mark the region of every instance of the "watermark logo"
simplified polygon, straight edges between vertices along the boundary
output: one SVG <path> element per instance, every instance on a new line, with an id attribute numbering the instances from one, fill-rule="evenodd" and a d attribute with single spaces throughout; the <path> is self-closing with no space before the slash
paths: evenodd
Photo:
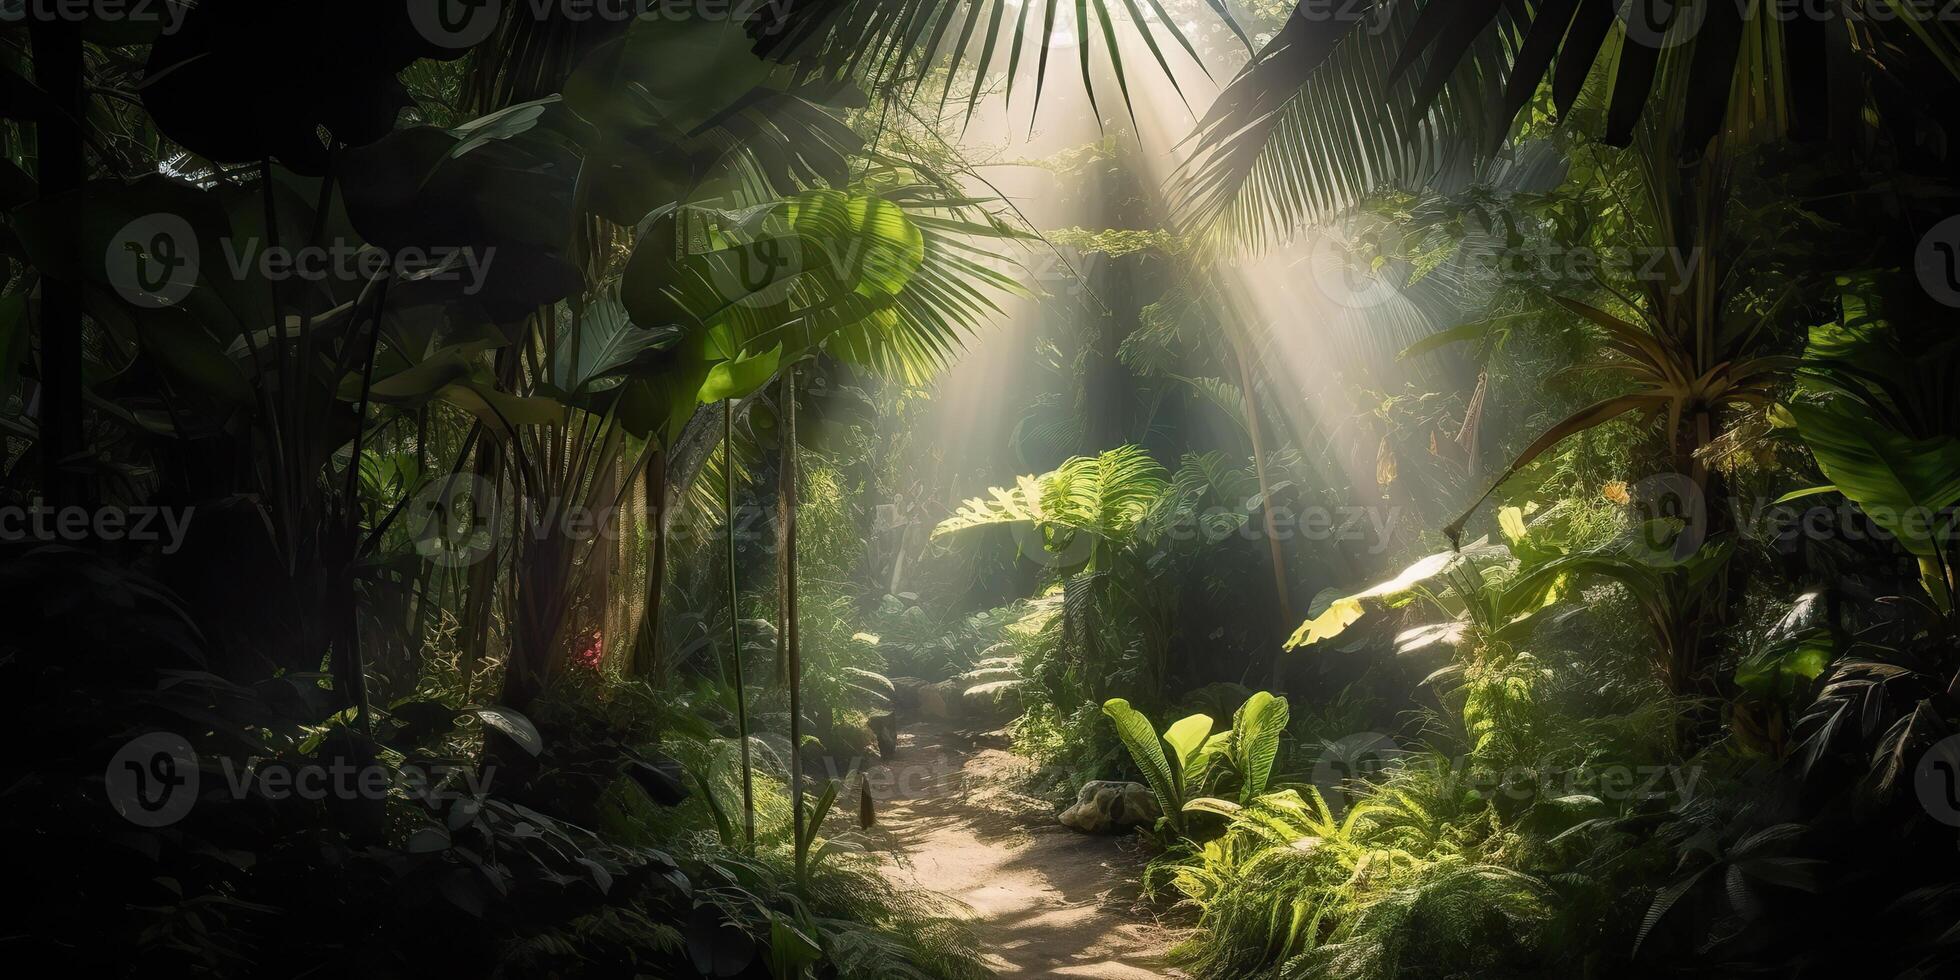
<path id="1" fill-rule="evenodd" d="M 1960 216 L 1953 216 L 1935 226 L 1922 238 L 1915 256 L 1915 271 L 1923 289 L 1935 300 L 1950 307 L 1960 308 Z"/>
<path id="2" fill-rule="evenodd" d="M 109 761 L 104 776 L 109 801 L 117 813 L 132 823 L 145 828 L 160 828 L 176 823 L 187 815 L 197 800 L 200 778 L 197 754 L 183 737 L 172 733 L 154 732 L 136 738 L 124 745 Z"/>
<path id="3" fill-rule="evenodd" d="M 1630 490 L 1630 504 L 1634 517 L 1634 532 L 1641 547 L 1639 557 L 1654 564 L 1671 565 L 1684 561 L 1698 552 L 1707 539 L 1710 520 L 1704 489 L 1693 478 L 1680 473 L 1658 473 L 1643 479 Z"/>
<path id="4" fill-rule="evenodd" d="M 230 275 L 241 282 L 256 277 L 271 281 L 302 280 L 308 282 L 369 282 L 388 274 L 397 279 L 460 283 L 465 296 L 475 296 L 488 285 L 488 273 L 496 254 L 496 247 L 444 246 L 426 248 L 410 246 L 391 251 L 371 245 L 340 241 L 298 248 L 266 244 L 256 239 L 237 240 L 226 238 L 220 243 Z"/>
<path id="5" fill-rule="evenodd" d="M 253 758 L 241 764 L 222 756 L 213 768 L 222 776 L 222 790 L 236 801 L 254 797 L 267 800 L 380 800 L 397 793 L 430 803 L 486 796 L 495 770 L 448 764 L 387 766 L 379 763 L 358 764 L 347 760 L 264 760 Z M 185 818 L 200 798 L 201 766 L 199 756 L 184 737 L 173 732 L 151 732 L 129 741 L 110 759 L 104 774 L 108 800 L 117 813 L 137 826 L 154 829 L 169 826 Z"/>
<path id="6" fill-rule="evenodd" d="M 496 488 L 484 477 L 458 474 L 446 476 L 433 481 L 416 494 L 407 504 L 404 516 L 417 553 L 438 566 L 458 569 L 474 564 L 493 552 L 497 501 Z"/>
<path id="7" fill-rule="evenodd" d="M 434 44 L 454 50 L 468 49 L 489 39 L 508 8 L 534 20 L 576 24 L 617 23 L 646 19 L 675 23 L 693 21 L 743 24 L 766 34 L 776 34 L 789 24 L 794 0 L 407 0 L 412 25 L 424 38 Z"/>
<path id="8" fill-rule="evenodd" d="M 1645 47 L 1664 50 L 1682 45 L 1693 39 L 1704 25 L 1712 2 L 1730 2 L 1730 0 L 1621 0 L 1616 12 L 1629 40 Z"/>
<path id="9" fill-rule="evenodd" d="M 1386 734 L 1375 732 L 1350 734 L 1336 741 L 1323 743 L 1323 749 L 1312 770 L 1310 781 L 1330 807 L 1341 810 L 1349 798 L 1349 788 L 1357 783 L 1371 781 L 1383 775 L 1396 760 L 1405 754 L 1397 742 Z"/>
<path id="10" fill-rule="evenodd" d="M 46 506 L 37 500 L 32 506 L 0 505 L 0 542 L 16 543 L 29 541 L 79 543 L 94 541 L 161 543 L 163 554 L 175 554 L 182 546 L 196 507 L 178 508 L 152 505 L 108 506 L 92 509 L 74 505 L 58 508 Z"/>
<path id="11" fill-rule="evenodd" d="M 1295 9 L 1294 16 L 1308 22 L 1347 25 L 1365 25 L 1365 30 L 1372 34 L 1380 33 L 1388 27 L 1395 12 L 1396 4 L 1371 0 L 1301 0 Z"/>
<path id="12" fill-rule="evenodd" d="M 1096 535 L 1087 530 L 1057 528 L 1045 532 L 1042 526 L 1031 522 L 1017 522 L 1008 525 L 1021 557 L 1045 569 L 1069 569 L 1086 563 L 1090 558 L 1096 543 Z"/>
<path id="13" fill-rule="evenodd" d="M 1394 545 L 1397 529 L 1405 524 L 1406 511 L 1402 506 L 1347 505 L 1336 507 L 1309 505 L 1297 508 L 1281 504 L 1265 504 L 1257 495 L 1238 507 L 1213 506 L 1200 510 L 1184 510 L 1173 519 L 1166 532 L 1167 539 L 1174 542 L 1197 542 L 1214 546 L 1235 537 L 1248 542 L 1268 540 L 1289 541 L 1334 542 L 1351 545 L 1374 555 L 1386 554 Z"/>
<path id="14" fill-rule="evenodd" d="M 105 257 L 105 267 L 110 284 L 128 302 L 143 308 L 155 309 L 173 306 L 187 298 L 196 284 L 200 269 L 200 250 L 197 238 L 189 223 L 180 216 L 164 213 L 153 213 L 135 219 L 123 226 L 111 239 Z"/>
<path id="15" fill-rule="evenodd" d="M 0 25 L 16 25 L 27 23 L 161 24 L 163 34 L 174 34 L 180 27 L 189 6 L 181 0 L 0 0 Z"/>
<path id="16" fill-rule="evenodd" d="M 463 295 L 473 296 L 485 289 L 497 248 L 465 246 L 409 246 L 392 250 L 344 239 L 297 248 L 251 239 L 226 238 L 218 240 L 226 273 L 239 282 L 250 280 L 365 283 L 389 274 L 398 279 L 461 283 Z M 105 275 L 116 292 L 131 304 L 151 310 L 178 305 L 189 296 L 207 269 L 201 244 L 193 227 L 182 216 L 155 212 L 130 221 L 111 237 L 104 256 Z"/>
<path id="17" fill-rule="evenodd" d="M 408 0 L 408 11 L 412 25 L 423 38 L 441 47 L 460 50 L 473 47 L 489 38 L 502 18 L 504 0 Z"/>
<path id="18" fill-rule="evenodd" d="M 1916 794 L 1923 808 L 1936 820 L 1949 826 L 1960 827 L 1960 734 L 1946 738 L 1932 746 L 1921 759 L 1915 770 L 1914 781 Z"/>
<path id="19" fill-rule="evenodd" d="M 1332 303 L 1350 310 L 1364 310 L 1378 307 L 1400 297 L 1400 288 L 1375 271 L 1358 268 L 1353 254 L 1343 241 L 1330 234 L 1323 233 L 1315 236 L 1298 265 L 1321 295 Z"/>
<path id="20" fill-rule="evenodd" d="M 800 275 L 809 270 L 800 240 L 793 236 L 769 236 L 728 250 L 710 266 L 709 276 L 719 295 L 737 297 L 736 305 L 751 307 L 767 307 L 787 301 Z"/>

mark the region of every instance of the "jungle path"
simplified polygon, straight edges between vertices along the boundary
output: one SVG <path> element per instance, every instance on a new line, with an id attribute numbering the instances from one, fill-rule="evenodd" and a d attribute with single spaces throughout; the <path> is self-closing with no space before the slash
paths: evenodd
<path id="1" fill-rule="evenodd" d="M 880 799 L 877 836 L 887 852 L 880 869 L 897 888 L 931 890 L 970 908 L 970 924 L 993 969 L 1007 977 L 1130 980 L 1186 976 L 1168 967 L 1164 954 L 1177 938 L 1140 907 L 1137 883 L 1146 860 L 1130 838 L 1081 835 L 1058 824 L 1049 805 L 1011 790 L 1011 777 L 1030 763 L 1008 750 L 1005 734 L 964 734 L 944 722 L 909 725 L 901 732 L 895 756 L 872 773 L 874 791 Z"/>

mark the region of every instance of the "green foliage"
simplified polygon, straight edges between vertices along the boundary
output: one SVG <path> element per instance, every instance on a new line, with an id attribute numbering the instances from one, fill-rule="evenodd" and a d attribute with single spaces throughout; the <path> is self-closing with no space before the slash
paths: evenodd
<path id="1" fill-rule="evenodd" d="M 1212 727 L 1212 718 L 1202 715 L 1189 716 L 1171 725 L 1160 737 L 1150 720 L 1120 698 L 1106 702 L 1103 708 L 1135 764 L 1156 796 L 1166 824 L 1174 831 L 1183 833 L 1187 788 L 1202 781 L 1206 742 Z"/>
<path id="2" fill-rule="evenodd" d="M 1039 534 L 1043 550 L 1066 555 L 1077 534 L 1093 537 L 1098 547 L 1087 550 L 1070 565 L 1090 564 L 1103 542 L 1118 542 L 1140 527 L 1167 487 L 1167 472 L 1141 448 L 1126 445 L 1094 457 L 1075 457 L 1044 477 L 1024 476 L 1014 488 L 991 490 L 991 499 L 973 498 L 934 530 L 935 537 L 983 527 L 1026 524 Z"/>

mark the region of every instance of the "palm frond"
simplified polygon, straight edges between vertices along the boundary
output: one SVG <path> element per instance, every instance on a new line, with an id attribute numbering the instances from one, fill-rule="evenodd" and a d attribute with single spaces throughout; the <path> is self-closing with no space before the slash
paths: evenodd
<path id="1" fill-rule="evenodd" d="M 1414 1 L 1364 0 L 1331 16 L 1325 8 L 1305 4 L 1225 89 L 1197 127 L 1194 151 L 1180 173 L 1180 206 L 1186 230 L 1215 239 L 1228 237 L 1256 248 L 1275 244 L 1312 220 L 1343 210 L 1371 191 L 1398 184 L 1414 184 L 1469 167 L 1480 149 L 1494 146 L 1510 122 L 1497 114 L 1493 90 L 1503 77 L 1518 40 L 1507 5 L 1489 28 L 1472 34 L 1457 63 L 1444 72 L 1430 55 L 1407 58 L 1425 8 Z"/>
<path id="2" fill-rule="evenodd" d="M 930 67 L 943 61 L 948 75 L 939 100 L 948 99 L 959 66 L 969 63 L 983 79 L 1004 39 L 1008 41 L 1009 99 L 1024 55 L 1037 48 L 1032 114 L 1038 110 L 1060 31 L 1073 30 L 1083 82 L 1093 104 L 1097 97 L 1091 66 L 1099 50 L 1114 74 L 1125 108 L 1129 105 L 1128 83 L 1120 50 L 1119 19 L 1144 42 L 1157 66 L 1167 77 L 1173 74 L 1160 34 L 1195 59 L 1195 47 L 1158 0 L 1150 0 L 1147 12 L 1134 0 L 1123 0 L 1117 10 L 1106 0 L 835 0 L 787 0 L 758 15 L 749 25 L 760 54 L 793 65 L 809 77 L 854 78 L 870 87 L 901 98 L 915 96 Z M 1238 32 L 1221 0 L 1207 0 L 1213 12 Z M 966 109 L 969 117 L 977 104 L 980 84 L 977 79 Z"/>

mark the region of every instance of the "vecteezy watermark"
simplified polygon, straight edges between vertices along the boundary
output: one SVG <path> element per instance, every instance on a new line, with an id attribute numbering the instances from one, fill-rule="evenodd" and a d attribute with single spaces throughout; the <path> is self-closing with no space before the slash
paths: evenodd
<path id="1" fill-rule="evenodd" d="M 28 506 L 12 505 L 0 506 L 0 542 L 15 543 L 31 541 L 51 543 L 114 542 L 121 541 L 163 544 L 163 554 L 175 554 L 181 546 L 196 507 L 179 508 L 150 505 L 87 507 L 72 505 L 56 508 L 37 502 Z"/>
<path id="2" fill-rule="evenodd" d="M 1656 284 L 1676 296 L 1690 290 L 1705 260 L 1701 250 L 1663 247 L 1611 247 L 1571 246 L 1539 241 L 1516 241 L 1489 231 L 1475 231 L 1456 244 L 1445 263 L 1451 274 L 1445 277 L 1469 300 L 1472 294 L 1491 294 L 1505 286 L 1594 288 L 1602 280 Z M 1372 309 L 1406 296 L 1413 266 L 1396 256 L 1404 244 L 1402 229 L 1387 226 L 1368 229 L 1366 235 L 1354 239 L 1326 229 L 1315 234 L 1291 269 L 1326 301 L 1349 310 Z"/>
<path id="3" fill-rule="evenodd" d="M 410 246 L 391 251 L 368 244 L 338 240 L 298 248 L 266 243 L 257 238 L 235 239 L 227 237 L 217 242 L 224 258 L 224 270 L 237 280 L 365 282 L 387 274 L 398 278 L 461 283 L 463 295 L 474 296 L 485 288 L 496 253 L 496 246 Z M 207 269 L 201 243 L 189 222 L 177 214 L 153 213 L 133 219 L 111 237 L 104 258 L 106 276 L 119 295 L 134 305 L 152 309 L 172 306 L 185 301 Z"/>
<path id="4" fill-rule="evenodd" d="M 1523 802 L 1588 796 L 1600 801 L 1633 801 L 1685 797 L 1691 793 L 1705 773 L 1695 765 L 1650 764 L 1638 765 L 1612 764 L 1569 769 L 1517 765 L 1494 767 L 1480 765 L 1466 755 L 1447 759 L 1447 776 L 1467 792 L 1485 801 L 1505 800 Z M 1431 758 L 1406 751 L 1392 738 L 1379 732 L 1366 732 L 1323 743 L 1323 749 L 1309 779 L 1332 809 L 1340 810 L 1364 787 L 1386 779 L 1396 767 L 1414 758 Z"/>
<path id="5" fill-rule="evenodd" d="M 174 214 L 154 213 L 132 220 L 112 237 L 105 256 L 105 269 L 110 283 L 124 299 L 138 306 L 153 309 L 172 306 L 186 299 L 196 285 L 201 264 L 200 246 L 194 231 L 185 219 Z"/>
<path id="6" fill-rule="evenodd" d="M 441 476 L 421 489 L 404 506 L 402 520 L 419 555 L 440 566 L 454 568 L 472 565 L 492 554 L 503 528 L 514 527 L 517 533 L 540 542 L 555 537 L 578 542 L 619 541 L 623 531 L 621 507 L 595 507 L 562 498 L 543 500 L 527 498 L 505 504 L 491 481 L 471 473 Z"/>
<path id="7" fill-rule="evenodd" d="M 1334 542 L 1365 545 L 1369 554 L 1385 554 L 1394 543 L 1395 531 L 1403 522 L 1405 511 L 1401 506 L 1354 505 L 1334 507 L 1308 506 L 1297 509 L 1282 505 L 1271 506 L 1270 513 L 1263 513 L 1254 500 L 1242 508 L 1217 507 L 1183 512 L 1169 524 L 1165 535 L 1172 541 L 1197 541 L 1215 545 L 1233 537 L 1248 541 L 1271 539 L 1282 541 Z"/>
<path id="8" fill-rule="evenodd" d="M 398 794 L 429 802 L 485 796 L 495 771 L 451 764 L 389 766 L 345 761 L 247 759 L 243 764 L 222 756 L 213 764 L 222 778 L 220 785 L 235 801 L 254 797 L 270 800 L 380 800 Z M 181 821 L 194 807 L 205 784 L 203 762 L 185 738 L 170 732 L 152 732 L 130 740 L 113 755 L 104 771 L 105 788 L 111 807 L 128 821 L 144 828 L 160 828 Z"/>
<path id="9" fill-rule="evenodd" d="M 1616 14 L 1629 40 L 1643 46 L 1662 50 L 1685 44 L 1696 36 L 1704 25 L 1711 6 L 1716 2 L 1734 2 L 1734 0 L 1619 0 Z"/>
<path id="10" fill-rule="evenodd" d="M 1329 807 L 1343 811 L 1350 797 L 1349 790 L 1378 779 L 1387 774 L 1394 764 L 1407 754 L 1392 737 L 1378 732 L 1364 732 L 1349 735 L 1337 740 L 1323 743 L 1323 749 L 1312 770 L 1309 780 Z"/>
<path id="11" fill-rule="evenodd" d="M 408 9 L 411 22 L 421 36 L 433 44 L 452 49 L 470 48 L 488 39 L 495 30 L 503 15 L 505 0 L 408 0 Z"/>
<path id="12" fill-rule="evenodd" d="M 792 0 L 407 0 L 411 21 L 425 40 L 449 49 L 466 49 L 489 39 L 508 9 L 536 20 L 579 24 L 597 22 L 623 23 L 630 20 L 649 19 L 672 22 L 691 21 L 737 22 L 767 33 L 779 32 L 788 22 Z"/>
<path id="13" fill-rule="evenodd" d="M 495 547 L 497 520 L 497 495 L 494 485 L 479 475 L 455 475 L 435 479 L 406 503 L 403 519 L 419 555 L 440 567 L 457 568 L 471 565 L 491 554 Z"/>
<path id="14" fill-rule="evenodd" d="M 1914 780 L 1915 792 L 1923 808 L 1936 820 L 1949 826 L 1960 827 L 1960 735 L 1955 735 L 1934 744 L 1921 758 L 1915 769 Z"/>
<path id="15" fill-rule="evenodd" d="M 136 738 L 125 744 L 110 760 L 104 772 L 105 785 L 109 801 L 118 814 L 138 826 L 152 828 L 167 826 L 181 820 L 194 806 L 199 793 L 200 775 L 197 754 L 182 736 L 165 732 L 154 732 Z"/>
<path id="16" fill-rule="evenodd" d="M 1561 283 L 1587 287 L 1610 275 L 1637 282 L 1665 284 L 1675 296 L 1688 290 L 1704 258 L 1700 248 L 1687 250 L 1665 247 L 1618 247 L 1512 246 L 1487 242 L 1472 242 L 1459 249 L 1458 255 L 1473 272 L 1506 281 L 1534 284 Z"/>
<path id="17" fill-rule="evenodd" d="M 1915 253 L 1915 271 L 1923 289 L 1935 300 L 1950 307 L 1960 308 L 1960 216 L 1953 216 L 1937 224 L 1922 239 Z"/>
<path id="18" fill-rule="evenodd" d="M 175 34 L 188 10 L 188 6 L 180 0 L 0 0 L 0 24 L 57 23 L 131 24 L 136 25 L 160 24 L 163 34 Z"/>
<path id="19" fill-rule="evenodd" d="M 1384 276 L 1373 264 L 1364 268 L 1357 260 L 1355 244 L 1335 234 L 1324 231 L 1316 234 L 1295 266 L 1326 300 L 1349 310 L 1363 310 L 1375 308 L 1402 296 L 1401 285 Z"/>
<path id="20" fill-rule="evenodd" d="M 1900 540 L 1950 542 L 1960 531 L 1960 507 L 1932 508 L 1890 508 L 1878 505 L 1867 508 L 1840 497 L 1834 502 L 1777 503 L 1763 500 L 1736 510 L 1744 519 L 1740 531 L 1751 539 L 1786 548 L 1800 541 L 1895 542 Z"/>
<path id="21" fill-rule="evenodd" d="M 1378 33 L 1387 27 L 1396 9 L 1396 4 L 1379 0 L 1301 0 L 1296 7 L 1293 16 L 1314 23 L 1364 25 L 1369 32 Z"/>
<path id="22" fill-rule="evenodd" d="M 267 246 L 256 239 L 241 241 L 226 238 L 221 243 L 230 275 L 243 281 L 255 273 L 261 278 L 276 281 L 298 279 L 310 282 L 334 281 L 345 282 L 368 281 L 387 273 L 398 279 L 412 278 L 463 283 L 463 295 L 474 296 L 487 285 L 488 272 L 497 252 L 494 245 L 479 249 L 472 246 L 406 247 L 391 251 L 364 244 L 341 242 L 295 249 L 277 245 Z"/>
<path id="23" fill-rule="evenodd" d="M 1628 493 L 1628 504 L 1635 521 L 1634 532 L 1643 548 L 1636 553 L 1640 558 L 1654 564 L 1671 564 L 1684 561 L 1698 552 L 1707 539 L 1710 522 L 1705 491 L 1692 477 L 1677 473 L 1658 473 L 1642 479 Z"/>

